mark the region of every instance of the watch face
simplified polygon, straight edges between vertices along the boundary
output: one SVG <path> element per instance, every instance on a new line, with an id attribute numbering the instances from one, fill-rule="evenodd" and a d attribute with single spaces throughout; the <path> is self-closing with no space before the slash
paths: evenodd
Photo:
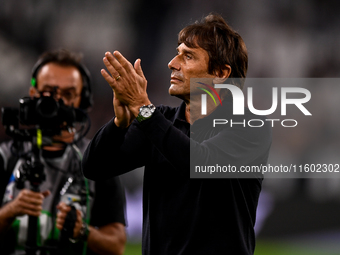
<path id="1" fill-rule="evenodd" d="M 142 116 L 146 118 L 151 116 L 152 114 L 151 110 L 148 108 L 146 107 L 142 109 L 140 113 Z"/>

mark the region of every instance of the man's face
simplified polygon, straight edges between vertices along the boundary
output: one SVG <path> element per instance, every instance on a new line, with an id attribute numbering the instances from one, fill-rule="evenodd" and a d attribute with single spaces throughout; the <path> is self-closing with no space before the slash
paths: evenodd
<path id="1" fill-rule="evenodd" d="M 81 99 L 81 93 L 83 85 L 81 73 L 76 67 L 72 66 L 61 66 L 54 63 L 48 63 L 42 67 L 39 71 L 37 75 L 37 87 L 35 88 L 31 87 L 30 92 L 30 96 L 39 96 L 39 92 L 43 92 L 43 95 L 50 96 L 53 92 L 56 100 L 62 99 L 65 105 L 79 107 Z M 52 146 L 45 146 L 44 149 L 49 150 L 58 150 L 64 146 L 57 141 L 60 141 L 66 143 L 71 143 L 74 139 L 74 133 L 66 130 L 61 130 L 61 134 L 57 136 L 53 137 L 54 142 Z"/>
<path id="2" fill-rule="evenodd" d="M 37 87 L 35 91 L 30 91 L 31 95 L 34 93 L 37 94 L 37 92 L 43 92 L 44 95 L 49 96 L 54 91 L 57 99 L 61 98 L 64 101 L 65 105 L 79 107 L 81 99 L 81 93 L 83 85 L 82 82 L 82 77 L 80 71 L 76 67 L 72 66 L 61 66 L 57 64 L 53 63 L 48 63 L 42 67 L 39 71 L 37 75 Z"/>
<path id="3" fill-rule="evenodd" d="M 207 51 L 199 47 L 197 48 L 189 48 L 183 43 L 177 47 L 178 54 L 169 62 L 168 67 L 172 70 L 171 77 L 171 85 L 169 89 L 169 95 L 176 96 L 184 100 L 190 100 L 190 78 L 212 78 L 217 77 L 208 73 L 208 69 L 209 57 Z"/>

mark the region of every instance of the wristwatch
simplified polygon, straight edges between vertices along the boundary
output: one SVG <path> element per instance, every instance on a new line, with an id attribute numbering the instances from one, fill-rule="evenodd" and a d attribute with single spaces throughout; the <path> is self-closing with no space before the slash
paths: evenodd
<path id="1" fill-rule="evenodd" d="M 70 238 L 69 237 L 69 241 L 73 243 L 78 243 L 76 242 L 81 241 L 86 242 L 88 238 L 90 230 L 89 231 L 89 227 L 87 223 L 83 222 L 82 225 L 81 229 L 80 230 L 79 235 L 76 239 Z"/>
<path id="2" fill-rule="evenodd" d="M 150 104 L 146 106 L 144 105 L 141 107 L 140 107 L 138 116 L 136 118 L 138 122 L 141 122 L 147 119 L 151 118 L 151 117 L 154 112 L 156 108 L 153 104 Z"/>

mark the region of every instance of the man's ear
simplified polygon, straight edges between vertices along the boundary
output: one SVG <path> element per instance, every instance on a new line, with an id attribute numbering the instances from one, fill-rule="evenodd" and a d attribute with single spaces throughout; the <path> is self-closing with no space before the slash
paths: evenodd
<path id="1" fill-rule="evenodd" d="M 29 91 L 29 95 L 32 97 L 36 95 L 37 91 L 37 89 L 33 87 L 30 87 Z"/>
<path id="2" fill-rule="evenodd" d="M 216 84 L 221 84 L 229 77 L 231 73 L 231 69 L 230 65 L 225 65 L 227 67 L 224 70 L 216 72 L 215 75 L 217 76 L 213 79 L 213 83 Z"/>

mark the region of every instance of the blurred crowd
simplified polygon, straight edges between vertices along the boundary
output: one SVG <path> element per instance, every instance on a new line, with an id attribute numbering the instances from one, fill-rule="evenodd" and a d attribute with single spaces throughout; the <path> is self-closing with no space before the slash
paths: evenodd
<path id="1" fill-rule="evenodd" d="M 102 59 L 106 51 L 120 50 L 131 62 L 138 58 L 142 58 L 142 67 L 148 80 L 148 91 L 153 104 L 179 105 L 180 100 L 168 96 L 170 72 L 166 65 L 176 53 L 178 31 L 187 24 L 202 17 L 212 11 L 219 13 L 241 34 L 248 48 L 249 60 L 248 77 L 297 78 L 311 77 L 315 78 L 340 77 L 340 35 L 339 31 L 340 19 L 339 11 L 340 3 L 336 1 L 304 0 L 218 1 L 191 0 L 187 1 L 172 0 L 154 1 L 131 0 L 127 1 L 111 0 L 94 1 L 88 0 L 76 0 L 72 1 L 60 0 L 43 1 L 29 0 L 24 1 L 12 0 L 1 0 L 0 6 L 0 106 L 19 107 L 18 98 L 28 95 L 32 66 L 37 58 L 43 51 L 58 48 L 66 48 L 83 54 L 84 60 L 92 75 L 92 88 L 95 104 L 90 113 L 92 125 L 87 137 L 91 138 L 97 130 L 113 116 L 111 89 L 100 75 L 100 69 L 104 67 Z M 269 164 L 302 164 L 306 163 L 339 162 L 339 116 L 337 112 L 339 90 L 337 86 L 324 86 L 320 84 L 312 90 L 312 95 L 318 94 L 318 100 L 311 106 L 314 112 L 313 119 L 289 131 L 280 127 L 273 130 L 273 144 Z M 273 208 L 276 200 L 288 200 L 298 193 L 316 201 L 325 199 L 340 203 L 340 178 L 328 179 L 269 179 L 264 182 L 263 215 L 267 215 Z M 127 206 L 129 223 L 131 227 L 131 236 L 140 235 L 142 168 L 122 177 L 128 194 L 127 199 L 134 202 Z M 9 139 L 0 125 L 0 142 Z"/>

